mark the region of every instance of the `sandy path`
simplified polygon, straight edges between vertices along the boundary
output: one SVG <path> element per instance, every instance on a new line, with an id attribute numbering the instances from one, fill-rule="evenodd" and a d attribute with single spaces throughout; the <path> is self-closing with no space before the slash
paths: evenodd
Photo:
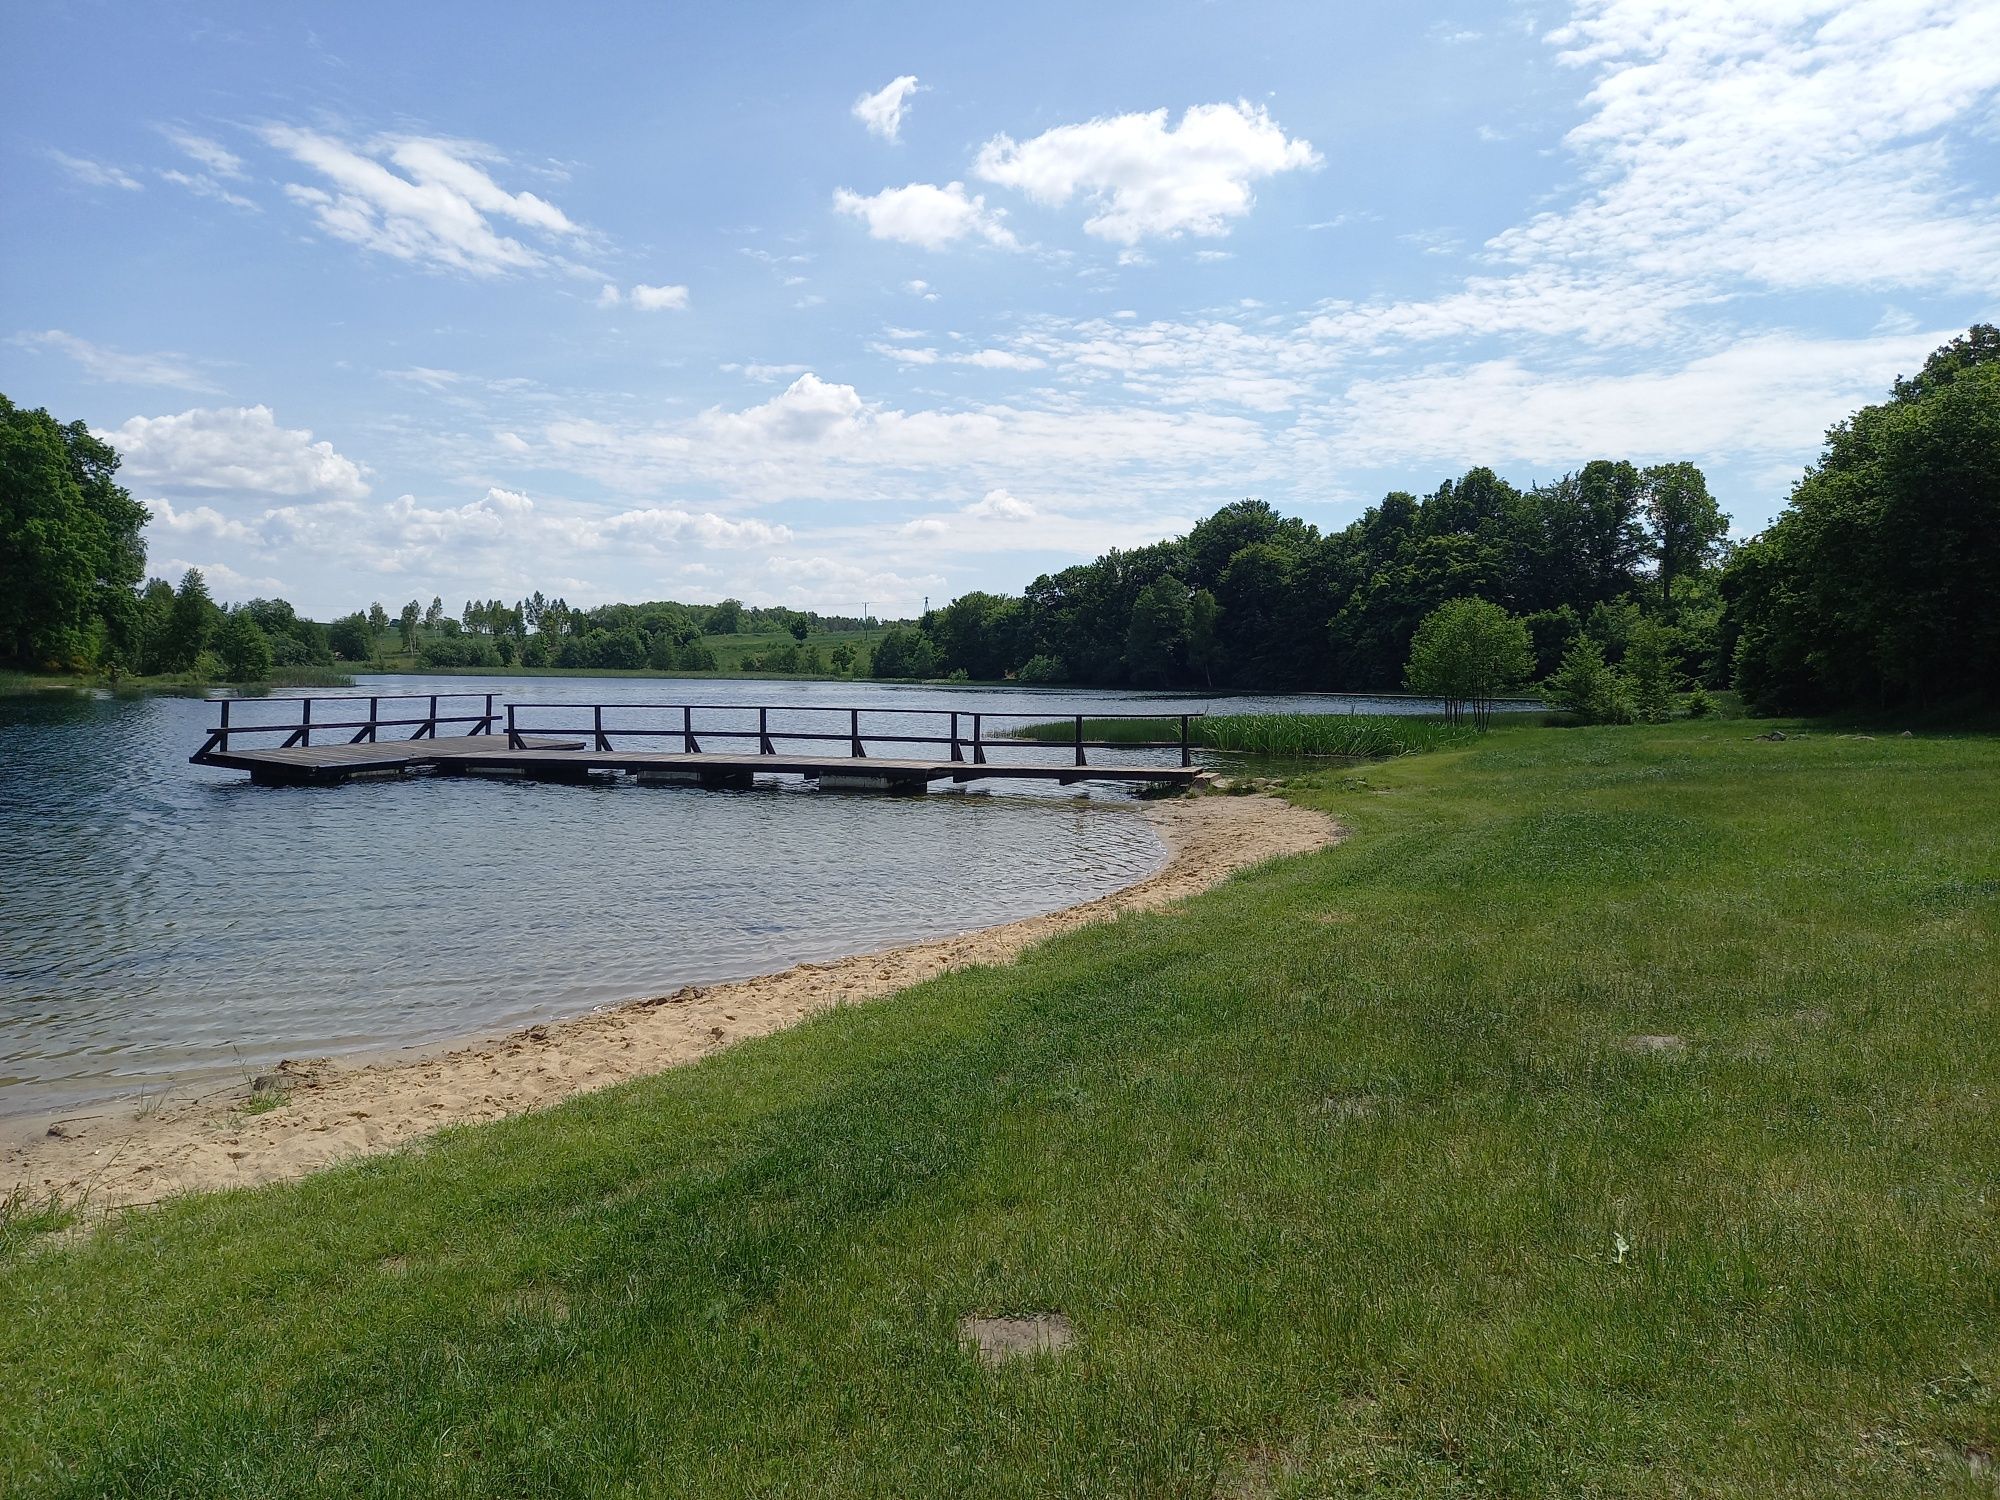
<path id="1" fill-rule="evenodd" d="M 271 1076 L 283 1102 L 256 1114 L 245 1111 L 252 1090 L 240 1084 L 139 1115 L 129 1102 L 107 1105 L 0 1140 L 0 1197 L 17 1188 L 36 1200 L 52 1194 L 101 1210 L 156 1201 L 180 1192 L 247 1186 L 296 1177 L 358 1154 L 387 1151 L 441 1127 L 514 1115 L 699 1058 L 741 1040 L 777 1031 L 823 1009 L 875 998 L 957 968 L 1005 961 L 1044 937 L 1131 910 L 1156 907 L 1198 891 L 1255 862 L 1325 846 L 1339 836 L 1333 821 L 1266 796 L 1203 796 L 1140 804 L 1170 849 L 1166 866 L 1145 881 L 1089 903 L 985 930 L 628 1003 L 427 1055 L 381 1062 L 287 1061 Z"/>

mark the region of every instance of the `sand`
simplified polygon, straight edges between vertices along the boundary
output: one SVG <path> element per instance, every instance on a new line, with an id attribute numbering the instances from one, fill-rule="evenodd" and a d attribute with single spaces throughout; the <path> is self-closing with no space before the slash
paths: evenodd
<path id="1" fill-rule="evenodd" d="M 832 1007 L 868 1001 L 958 968 L 1004 962 L 1044 938 L 1091 922 L 1176 901 L 1259 861 L 1327 846 L 1340 836 L 1334 821 L 1269 797 L 1210 795 L 1138 804 L 1170 850 L 1166 864 L 1151 877 L 1108 896 L 1052 913 L 961 935 L 634 1001 L 500 1036 L 385 1061 L 289 1060 L 258 1080 L 140 1109 L 128 1101 L 16 1126 L 0 1140 L 0 1198 L 17 1190 L 33 1201 L 52 1196 L 97 1212 L 151 1203 L 185 1193 L 289 1180 L 355 1156 L 394 1149 L 443 1127 L 492 1120 L 544 1108 L 573 1096 L 697 1060 L 740 1041 L 774 1032 Z"/>

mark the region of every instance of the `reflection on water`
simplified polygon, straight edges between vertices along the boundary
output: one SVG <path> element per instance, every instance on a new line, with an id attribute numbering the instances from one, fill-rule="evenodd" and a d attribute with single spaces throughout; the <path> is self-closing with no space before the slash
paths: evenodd
<path id="1" fill-rule="evenodd" d="M 1015 919 L 1099 895 L 1144 876 L 1163 854 L 1144 822 L 1108 805 L 1124 795 L 1099 784 L 1088 802 L 1055 787 L 904 799 L 823 795 L 789 780 L 734 794 L 616 784 L 580 787 L 469 778 L 417 778 L 302 789 L 254 788 L 240 775 L 186 765 L 214 716 L 211 706 L 184 698 L 0 700 L 0 1114 L 28 1113 L 115 1091 L 266 1065 L 278 1058 L 416 1043 L 500 1029 L 610 1001 Z M 518 702 L 824 703 L 1067 713 L 1204 706 L 1128 695 L 949 692 L 858 684 L 691 683 L 638 680 L 381 680 L 375 691 L 495 690 Z"/>

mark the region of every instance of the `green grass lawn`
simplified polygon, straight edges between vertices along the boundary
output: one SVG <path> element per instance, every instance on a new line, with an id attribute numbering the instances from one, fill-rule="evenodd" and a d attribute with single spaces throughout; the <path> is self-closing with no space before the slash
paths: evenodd
<path id="1" fill-rule="evenodd" d="M 963 972 L 659 1077 L 274 1190 L 178 1202 L 61 1246 L 21 1226 L 0 1269 L 0 1494 L 760 1495 L 1987 1496 L 2000 1415 L 2000 743 L 1984 738 L 1751 737 L 1768 726 L 1734 721 L 1604 730 L 1502 729 L 1477 746 L 1324 774 L 1293 793 L 1350 824 L 1345 846 L 1261 867 L 1182 907 L 1074 932 L 1003 968 Z M 987 1370 L 955 1338 L 965 1313 L 1065 1313 L 1077 1337 L 1066 1352 Z"/>

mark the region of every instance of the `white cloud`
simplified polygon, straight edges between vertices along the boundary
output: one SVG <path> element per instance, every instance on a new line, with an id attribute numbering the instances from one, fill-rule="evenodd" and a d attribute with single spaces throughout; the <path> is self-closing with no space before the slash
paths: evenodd
<path id="1" fill-rule="evenodd" d="M 899 534 L 905 537 L 916 538 L 941 538 L 949 533 L 950 527 L 946 521 L 937 517 L 921 517 L 905 523 L 897 529 Z"/>
<path id="2" fill-rule="evenodd" d="M 172 416 L 131 418 L 118 428 L 97 434 L 121 453 L 124 479 L 171 490 L 191 490 L 336 500 L 356 499 L 368 493 L 364 468 L 338 453 L 328 441 L 313 441 L 310 431 L 279 428 L 269 407 L 194 409 Z"/>
<path id="3" fill-rule="evenodd" d="M 496 275 L 558 265 L 559 258 L 496 230 L 487 215 L 498 216 L 549 238 L 578 241 L 587 237 L 560 209 L 530 192 L 511 193 L 500 187 L 481 163 L 499 163 L 494 152 L 469 143 L 425 137 L 385 137 L 358 148 L 317 131 L 272 124 L 260 132 L 267 143 L 321 174 L 333 188 L 287 184 L 286 195 L 310 209 L 321 229 L 328 235 L 398 259 L 479 275 Z M 377 157 L 384 157 L 408 176 L 392 171 Z"/>
<path id="4" fill-rule="evenodd" d="M 516 456 L 525 455 L 533 451 L 530 444 L 514 432 L 502 430 L 494 434 L 495 442 L 505 451 Z"/>
<path id="5" fill-rule="evenodd" d="M 246 176 L 241 158 L 212 139 L 194 134 L 176 127 L 162 127 L 162 134 L 187 156 L 198 163 L 213 177 L 240 180 Z"/>
<path id="6" fill-rule="evenodd" d="M 904 291 L 925 301 L 934 301 L 938 300 L 939 295 L 926 281 L 919 279 L 912 279 L 904 283 Z"/>
<path id="7" fill-rule="evenodd" d="M 1952 336 L 1945 331 L 1850 340 L 1816 339 L 1784 334 L 1755 338 L 1671 368 L 1625 373 L 1540 370 L 1511 357 L 1353 382 L 1326 412 L 1328 450 L 1341 462 L 1379 466 L 1423 458 L 1446 464 L 1519 462 L 1560 468 L 1605 454 L 1644 460 L 1723 454 L 1735 461 L 1810 451 L 1820 433 L 1861 404 L 1878 399 L 1895 375 L 1916 368 L 1927 352 Z"/>
<path id="8" fill-rule="evenodd" d="M 793 540 L 791 528 L 751 518 L 731 520 L 710 512 L 694 513 L 676 507 L 659 507 L 623 512 L 602 523 L 600 531 L 607 540 L 645 545 L 656 549 L 691 541 L 722 548 L 783 545 Z"/>
<path id="9" fill-rule="evenodd" d="M 1084 227 L 1093 235 L 1131 247 L 1147 237 L 1216 236 L 1228 233 L 1229 221 L 1247 214 L 1254 202 L 1250 184 L 1279 172 L 1319 166 L 1321 157 L 1308 141 L 1288 137 L 1263 107 L 1243 102 L 1190 107 L 1171 128 L 1166 109 L 1122 115 L 1052 129 L 1021 144 L 1002 134 L 984 144 L 973 169 L 984 180 L 1013 188 L 1044 205 L 1061 205 L 1081 193 L 1095 206 Z"/>
<path id="10" fill-rule="evenodd" d="M 141 501 L 150 513 L 150 534 L 156 538 L 169 532 L 177 536 L 209 536 L 221 540 L 248 542 L 257 538 L 256 529 L 241 520 L 226 517 L 211 507 L 203 505 L 178 510 L 169 499 L 154 498 Z"/>
<path id="11" fill-rule="evenodd" d="M 75 156 L 59 150 L 50 150 L 47 156 L 78 182 L 95 187 L 110 187 L 128 191 L 141 191 L 143 186 L 139 180 L 121 168 L 113 165 Z"/>
<path id="12" fill-rule="evenodd" d="M 634 284 L 629 293 L 632 304 L 642 310 L 682 310 L 687 307 L 689 298 L 688 288 L 683 285 L 654 285 Z"/>
<path id="13" fill-rule="evenodd" d="M 913 183 L 864 197 L 842 187 L 834 195 L 835 210 L 863 220 L 872 238 L 907 243 L 936 251 L 971 236 L 1006 249 L 1019 249 L 1019 242 L 1001 221 L 1002 211 L 987 209 L 983 196 L 968 196 L 962 182 L 951 182 L 942 187 L 926 183 Z"/>
<path id="14" fill-rule="evenodd" d="M 877 92 L 862 95 L 853 106 L 852 113 L 872 133 L 892 142 L 898 139 L 901 122 L 909 99 L 918 89 L 918 79 L 913 75 L 904 75 L 896 78 Z"/>
<path id="15" fill-rule="evenodd" d="M 200 196 L 209 197 L 238 208 L 254 212 L 262 212 L 260 206 L 250 199 L 227 188 L 213 177 L 203 173 L 192 174 L 173 169 L 161 169 L 158 174 L 162 180 L 184 188 Z"/>
<path id="16" fill-rule="evenodd" d="M 1032 505 L 1015 497 L 1002 487 L 990 490 L 978 501 L 963 508 L 967 516 L 1011 521 L 1035 520 L 1037 513 Z"/>
<path id="17" fill-rule="evenodd" d="M 596 300 L 596 305 L 600 307 L 611 307 L 619 305 L 623 299 L 623 294 L 620 288 L 614 284 L 606 283 L 601 288 Z"/>
<path id="18" fill-rule="evenodd" d="M 286 584 L 276 577 L 246 575 L 223 561 L 198 562 L 176 557 L 162 560 L 158 567 L 160 576 L 176 580 L 190 569 L 198 569 L 214 595 L 223 602 L 241 602 L 255 597 L 282 596 L 287 590 Z"/>
<path id="19" fill-rule="evenodd" d="M 106 348 L 59 329 L 18 335 L 10 341 L 23 347 L 51 349 L 65 354 L 94 379 L 112 383 L 183 389 L 192 392 L 211 393 L 218 389 L 181 356 L 173 354 L 132 354 Z"/>
<path id="20" fill-rule="evenodd" d="M 989 348 L 964 355 L 951 356 L 951 362 L 983 368 L 1017 371 L 1023 371 L 1043 368 L 1046 362 L 1036 356 Z"/>

